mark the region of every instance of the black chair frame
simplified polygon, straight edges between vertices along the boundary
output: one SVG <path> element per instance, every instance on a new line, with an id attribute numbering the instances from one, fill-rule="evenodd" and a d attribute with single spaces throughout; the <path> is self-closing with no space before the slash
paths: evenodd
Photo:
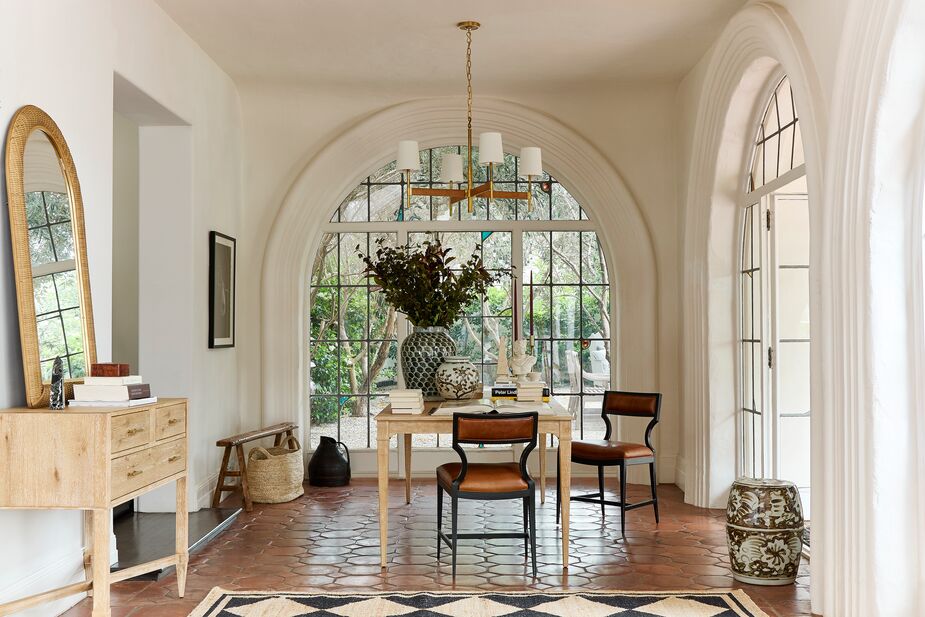
<path id="1" fill-rule="evenodd" d="M 652 456 L 628 458 L 607 462 L 603 462 L 597 459 L 587 459 L 572 455 L 571 459 L 573 463 L 595 466 L 598 468 L 598 492 L 580 495 L 570 495 L 569 500 L 600 504 L 602 519 L 605 515 L 605 506 L 619 506 L 621 513 L 621 534 L 625 539 L 626 521 L 626 511 L 651 505 L 653 506 L 656 523 L 659 524 L 655 449 L 651 442 L 651 435 L 660 418 L 661 393 L 640 393 L 618 392 L 622 396 L 656 397 L 655 413 L 645 429 L 644 443 L 652 452 Z M 626 477 L 627 467 L 645 464 L 649 466 L 650 485 L 652 498 L 634 503 L 626 503 Z M 619 467 L 620 489 L 620 501 L 606 501 L 604 487 L 604 467 Z M 613 433 L 613 426 L 609 416 L 614 415 L 625 417 L 639 417 L 634 414 L 622 414 L 617 411 L 602 410 L 602 417 L 606 426 L 604 439 L 609 441 Z M 556 524 L 558 524 L 561 509 L 560 484 L 559 480 L 560 460 L 557 452 L 557 487 Z"/>
<path id="2" fill-rule="evenodd" d="M 452 447 L 458 454 L 461 462 L 460 474 L 454 479 L 448 492 L 451 502 L 451 534 L 444 533 L 442 525 L 443 517 L 443 495 L 444 487 L 437 483 L 437 559 L 440 560 L 441 546 L 445 542 L 452 553 L 452 577 L 456 576 L 457 551 L 458 539 L 525 539 L 525 546 L 532 559 L 532 570 L 534 579 L 537 575 L 536 547 L 535 492 L 535 484 L 528 471 L 527 462 L 529 455 L 538 446 L 538 412 L 502 414 L 494 410 L 487 413 L 454 413 Z M 467 454 L 460 444 L 484 444 L 525 444 L 519 462 L 521 474 L 528 485 L 527 490 L 507 492 L 476 492 L 459 490 L 467 474 L 468 468 Z M 524 532 L 496 533 L 457 533 L 458 499 L 492 500 L 523 499 Z M 459 439 L 459 419 L 496 419 L 500 417 L 511 419 L 533 418 L 532 439 L 508 439 L 492 440 L 483 438 L 475 440 Z"/>

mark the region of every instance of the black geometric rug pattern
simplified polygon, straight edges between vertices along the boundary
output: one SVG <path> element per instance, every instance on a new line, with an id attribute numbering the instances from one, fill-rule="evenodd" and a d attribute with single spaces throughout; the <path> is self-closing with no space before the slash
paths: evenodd
<path id="1" fill-rule="evenodd" d="M 626 592 L 622 591 L 557 593 L 543 592 L 478 593 L 392 592 L 361 594 L 314 594 L 302 593 L 229 591 L 215 587 L 189 617 L 612 617 L 767 617 L 742 590 L 658 592 Z"/>

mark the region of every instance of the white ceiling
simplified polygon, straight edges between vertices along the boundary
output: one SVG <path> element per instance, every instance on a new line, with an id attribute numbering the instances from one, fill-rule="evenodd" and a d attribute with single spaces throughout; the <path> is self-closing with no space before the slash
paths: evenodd
<path id="1" fill-rule="evenodd" d="M 464 73 L 465 35 L 454 27 L 459 20 L 472 19 L 482 22 L 482 28 L 474 33 L 473 67 L 476 86 L 498 88 L 514 84 L 575 83 L 614 80 L 679 79 L 698 61 L 734 12 L 744 4 L 743 0 L 471 0 L 465 3 L 446 0 L 156 0 L 166 11 L 233 79 L 374 86 L 388 84 L 460 86 Z"/>

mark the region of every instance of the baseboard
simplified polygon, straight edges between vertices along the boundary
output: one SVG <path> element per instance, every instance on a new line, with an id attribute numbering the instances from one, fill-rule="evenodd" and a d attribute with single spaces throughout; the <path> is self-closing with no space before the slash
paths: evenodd
<path id="1" fill-rule="evenodd" d="M 684 457 L 678 457 L 675 472 L 675 483 L 684 493 L 686 490 L 686 463 Z"/>
<path id="2" fill-rule="evenodd" d="M 85 580 L 85 575 L 83 561 L 83 550 L 72 551 L 51 563 L 0 590 L 0 604 L 12 601 Z M 47 617 L 51 615 L 58 615 L 64 612 L 86 597 L 86 593 L 81 593 L 16 613 L 16 617 Z"/>
<path id="3" fill-rule="evenodd" d="M 211 507 L 211 502 L 218 479 L 218 473 L 210 474 L 204 481 L 199 483 L 196 488 L 195 504 L 197 510 L 203 508 Z"/>

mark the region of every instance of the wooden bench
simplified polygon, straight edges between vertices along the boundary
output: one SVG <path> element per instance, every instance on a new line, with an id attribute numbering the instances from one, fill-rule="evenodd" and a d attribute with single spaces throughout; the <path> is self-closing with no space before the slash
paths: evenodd
<path id="1" fill-rule="evenodd" d="M 249 442 L 272 436 L 275 437 L 274 446 L 279 446 L 285 437 L 293 436 L 293 431 L 298 428 L 296 424 L 287 422 L 222 439 L 216 442 L 216 446 L 225 448 L 218 480 L 212 502 L 212 508 L 218 508 L 224 492 L 241 491 L 245 509 L 249 513 L 252 509 L 252 503 L 248 487 L 246 472 L 246 462 L 243 445 Z M 229 470 L 229 466 L 232 449 L 235 450 L 238 466 L 238 470 Z M 239 483 L 226 485 L 225 481 L 227 477 L 239 478 Z"/>

